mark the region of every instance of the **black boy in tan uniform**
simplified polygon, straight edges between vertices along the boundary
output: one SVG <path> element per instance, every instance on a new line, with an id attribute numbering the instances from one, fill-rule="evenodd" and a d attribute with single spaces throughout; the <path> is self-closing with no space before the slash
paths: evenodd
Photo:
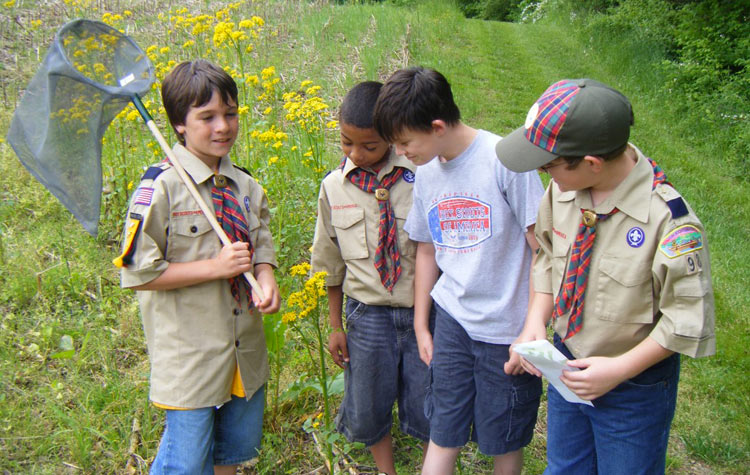
<path id="1" fill-rule="evenodd" d="M 398 156 L 373 128 L 372 113 L 382 83 L 364 82 L 355 86 L 345 97 L 340 111 L 341 145 L 345 156 L 340 166 L 323 180 L 318 201 L 318 215 L 312 254 L 312 271 L 326 271 L 330 317 L 333 332 L 329 339 L 329 351 L 338 365 L 345 368 L 345 395 L 337 417 L 338 428 L 349 440 L 361 442 L 368 446 L 380 472 L 395 474 L 391 434 L 392 406 L 397 400 L 402 431 L 424 441 L 429 439 L 429 427 L 423 407 L 427 378 L 427 366 L 420 360 L 413 328 L 415 245 L 403 230 L 403 224 L 412 204 L 413 165 L 402 156 Z M 343 294 L 347 295 L 345 333 L 342 324 Z"/>

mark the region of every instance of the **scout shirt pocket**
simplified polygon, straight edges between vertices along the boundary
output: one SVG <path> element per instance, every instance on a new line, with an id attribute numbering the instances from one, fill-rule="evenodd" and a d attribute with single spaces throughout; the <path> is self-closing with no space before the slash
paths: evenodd
<path id="1" fill-rule="evenodd" d="M 410 209 L 403 209 L 399 207 L 394 207 L 394 213 L 396 220 L 399 242 L 398 240 L 400 254 L 406 256 L 415 256 L 416 254 L 417 244 L 409 238 L 408 233 L 403 229 Z"/>
<path id="2" fill-rule="evenodd" d="M 599 271 L 596 286 L 596 299 L 594 307 L 595 315 L 602 320 L 613 321 L 621 323 L 631 323 L 650 324 L 653 320 L 653 295 L 651 265 L 651 261 L 640 261 L 630 258 L 625 258 L 603 255 L 598 264 Z M 593 284 L 590 273 L 589 284 Z"/>
<path id="3" fill-rule="evenodd" d="M 559 293 L 561 287 L 566 273 L 569 261 L 570 245 L 566 247 L 560 246 L 554 246 L 552 250 L 550 261 L 551 265 L 551 279 L 552 289 L 554 293 L 552 298 L 556 298 Z"/>
<path id="4" fill-rule="evenodd" d="M 357 207 L 338 209 L 331 209 L 331 223 L 335 230 L 336 235 L 341 254 L 342 259 L 347 260 L 367 258 L 369 254 L 367 245 L 366 234 L 364 209 Z"/>
<path id="5" fill-rule="evenodd" d="M 196 260 L 212 258 L 216 256 L 221 248 L 221 243 L 217 235 L 210 235 L 213 231 L 209 221 L 199 212 L 182 216 L 174 217 L 170 220 L 170 225 L 166 259 L 171 262 L 191 262 Z"/>
<path id="6" fill-rule="evenodd" d="M 252 245 L 255 247 L 258 240 L 260 229 L 261 223 L 258 217 L 251 211 L 245 213 L 247 221 L 248 229 L 248 237 Z"/>

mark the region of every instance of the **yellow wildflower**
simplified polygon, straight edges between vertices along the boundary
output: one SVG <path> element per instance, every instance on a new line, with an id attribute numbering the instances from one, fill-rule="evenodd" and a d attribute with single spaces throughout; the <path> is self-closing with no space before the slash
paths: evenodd
<path id="1" fill-rule="evenodd" d="M 310 264 L 306 262 L 293 266 L 290 270 L 290 275 L 294 276 L 296 275 L 305 276 L 309 273 L 310 269 Z"/>

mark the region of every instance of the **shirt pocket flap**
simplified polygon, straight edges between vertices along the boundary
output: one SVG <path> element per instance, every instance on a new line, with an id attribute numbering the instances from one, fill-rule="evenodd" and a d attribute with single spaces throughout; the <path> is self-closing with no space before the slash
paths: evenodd
<path id="1" fill-rule="evenodd" d="M 248 230 L 251 232 L 255 230 L 260 227 L 261 224 L 260 221 L 254 213 L 250 212 L 247 213 L 247 218 Z"/>
<path id="2" fill-rule="evenodd" d="M 183 236 L 196 237 L 204 234 L 212 230 L 212 228 L 208 220 L 201 216 L 199 219 L 177 219 L 172 222 L 172 233 Z"/>
<path id="3" fill-rule="evenodd" d="M 342 229 L 347 229 L 364 219 L 364 210 L 361 208 L 346 208 L 348 209 L 336 210 L 331 214 L 331 223 L 334 227 Z"/>
<path id="4" fill-rule="evenodd" d="M 600 268 L 602 272 L 623 286 L 628 287 L 632 287 L 640 285 L 652 278 L 650 270 L 650 263 L 646 262 L 635 262 L 631 260 L 608 257 L 602 257 L 600 264 Z"/>
<path id="5" fill-rule="evenodd" d="M 601 274 L 598 279 L 597 288 L 588 291 L 595 291 L 595 306 L 596 314 L 600 319 L 622 323 L 632 323 L 649 324 L 653 322 L 653 297 L 651 263 L 647 261 L 643 261 L 607 256 L 603 256 L 598 265 Z"/>

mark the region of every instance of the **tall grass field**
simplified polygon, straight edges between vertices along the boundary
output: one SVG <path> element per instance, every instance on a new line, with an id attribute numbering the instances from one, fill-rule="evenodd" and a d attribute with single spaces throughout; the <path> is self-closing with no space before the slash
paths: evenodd
<path id="1" fill-rule="evenodd" d="M 531 2 L 525 22 L 507 23 L 465 18 L 455 3 L 440 0 L 372 2 L 269 0 L 154 2 L 142 0 L 0 0 L 0 135 L 5 138 L 13 112 L 60 26 L 79 17 L 105 22 L 127 34 L 146 52 L 156 69 L 157 81 L 143 100 L 169 142 L 175 141 L 159 97 L 160 81 L 177 62 L 201 57 L 223 66 L 240 86 L 240 131 L 232 159 L 250 171 L 268 193 L 279 268 L 275 271 L 284 302 L 278 314 L 263 317 L 272 370 L 266 393 L 263 447 L 259 458 L 240 467 L 246 474 L 378 473 L 367 450 L 336 433 L 332 423 L 342 392 L 343 376 L 327 354 L 327 304 L 321 277 L 308 274 L 319 181 L 340 162 L 337 110 L 344 93 L 358 81 L 386 79 L 390 73 L 405 66 L 422 65 L 438 69 L 449 79 L 465 123 L 504 135 L 522 124 L 529 107 L 551 82 L 565 78 L 591 77 L 615 86 L 630 98 L 637 118 L 630 140 L 656 160 L 701 218 L 707 230 L 716 302 L 717 355 L 700 360 L 683 357 L 678 403 L 667 456 L 669 474 L 750 474 L 750 199 L 747 178 L 737 174 L 738 157 L 727 156 L 723 123 L 695 120 L 703 113 L 690 105 L 691 99 L 671 90 L 658 69 L 663 58 L 635 38 L 625 38 L 582 27 L 563 1 Z M 148 402 L 149 366 L 135 293 L 122 289 L 112 259 L 119 254 L 126 206 L 146 167 L 163 159 L 162 151 L 131 105 L 116 117 L 104 135 L 102 205 L 98 236 L 92 238 L 57 200 L 25 170 L 4 138 L 0 138 L 0 472 L 11 474 L 105 473 L 122 474 L 147 473 L 163 429 L 163 413 Z M 539 474 L 545 469 L 545 400 L 533 441 L 525 453 L 524 474 Z M 394 431 L 398 473 L 417 473 L 421 462 L 421 444 Z M 471 444 L 459 456 L 459 474 L 491 473 L 492 463 Z"/>

